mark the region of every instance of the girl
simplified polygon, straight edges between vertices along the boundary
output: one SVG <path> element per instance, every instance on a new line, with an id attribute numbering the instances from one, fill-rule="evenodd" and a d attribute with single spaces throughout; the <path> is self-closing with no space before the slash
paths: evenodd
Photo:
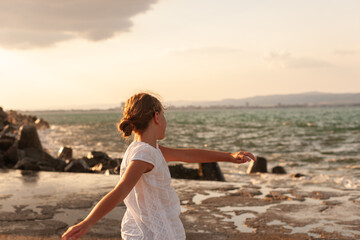
<path id="1" fill-rule="evenodd" d="M 238 163 L 243 163 L 256 159 L 251 153 L 242 151 L 235 153 L 229 153 L 197 149 L 182 149 L 168 148 L 157 144 L 157 140 L 165 138 L 165 131 L 167 123 L 164 114 L 164 109 L 160 101 L 155 97 L 146 93 L 139 93 L 128 99 L 123 110 L 123 117 L 118 125 L 118 129 L 122 132 L 124 137 L 128 137 L 134 132 L 134 140 L 127 149 L 123 157 L 120 170 L 120 180 L 113 190 L 103 197 L 84 220 L 68 229 L 62 236 L 62 240 L 75 240 L 87 233 L 95 223 L 123 201 L 127 207 L 122 222 L 121 231 L 123 240 L 178 240 L 185 239 L 185 232 L 180 219 L 180 202 L 174 189 L 170 186 L 171 178 L 167 164 L 167 161 L 195 162 L 197 163 L 223 161 Z"/>

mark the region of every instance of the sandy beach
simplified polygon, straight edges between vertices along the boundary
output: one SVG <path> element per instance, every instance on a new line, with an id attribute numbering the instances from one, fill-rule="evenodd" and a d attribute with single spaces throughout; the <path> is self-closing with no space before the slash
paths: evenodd
<path id="1" fill-rule="evenodd" d="M 248 180 L 252 178 L 260 178 L 259 174 L 245 178 L 243 183 L 184 180 L 172 179 L 172 185 L 176 190 L 181 202 L 181 218 L 185 228 L 188 239 L 311 239 L 360 239 L 360 191 L 311 186 L 295 187 L 281 187 L 269 185 L 264 186 L 251 184 Z M 1 170 L 0 175 L 0 239 L 38 240 L 43 239 L 58 239 L 67 227 L 79 221 L 87 215 L 96 202 L 118 182 L 118 175 L 112 175 L 46 172 L 23 172 L 15 170 L 7 171 Z M 120 239 L 120 227 L 122 216 L 125 211 L 125 205 L 120 205 L 93 227 L 91 231 L 83 239 Z"/>

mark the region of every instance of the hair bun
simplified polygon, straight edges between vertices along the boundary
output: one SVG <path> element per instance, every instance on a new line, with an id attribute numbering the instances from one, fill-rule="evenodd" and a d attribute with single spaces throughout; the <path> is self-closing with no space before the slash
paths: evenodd
<path id="1" fill-rule="evenodd" d="M 127 119 L 123 119 L 120 123 L 118 127 L 121 132 L 123 132 L 124 137 L 127 137 L 131 135 L 133 130 L 133 124 L 128 120 Z"/>
<path id="2" fill-rule="evenodd" d="M 143 133 L 147 128 L 151 120 L 156 112 L 160 113 L 160 112 L 164 110 L 162 105 L 160 101 L 155 97 L 149 94 L 145 93 L 140 93 L 134 95 L 128 99 L 125 105 L 122 110 L 123 114 L 122 118 L 118 124 L 118 128 L 119 132 L 123 133 L 123 137 L 129 137 L 134 131 L 137 135 Z"/>

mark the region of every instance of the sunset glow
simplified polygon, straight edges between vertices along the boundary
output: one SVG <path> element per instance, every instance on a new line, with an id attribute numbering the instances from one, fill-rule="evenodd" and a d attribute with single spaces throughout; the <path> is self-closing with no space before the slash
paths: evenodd
<path id="1" fill-rule="evenodd" d="M 24 6 L 20 9 L 10 0 L 0 2 L 0 24 L 0 78 L 2 89 L 0 97 L 0 106 L 6 109 L 32 110 L 36 109 L 104 107 L 118 104 L 136 91 L 147 90 L 158 93 L 166 101 L 189 100 L 220 100 L 226 98 L 241 98 L 259 95 L 298 93 L 312 91 L 337 93 L 360 92 L 360 32 L 359 1 L 259 1 L 174 1 L 139 1 L 131 5 L 126 1 L 111 1 L 105 6 L 102 1 L 92 1 L 90 5 L 79 2 L 68 5 L 55 1 L 49 1 L 41 4 L 37 1 L 17 1 Z"/>

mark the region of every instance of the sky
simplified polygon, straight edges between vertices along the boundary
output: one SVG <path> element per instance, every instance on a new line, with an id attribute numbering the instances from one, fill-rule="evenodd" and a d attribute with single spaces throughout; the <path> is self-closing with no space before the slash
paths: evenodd
<path id="1" fill-rule="evenodd" d="M 142 91 L 152 92 L 160 96 L 164 102 L 185 100 L 192 101 L 214 101 L 229 98 L 242 98 L 263 95 L 300 93 L 314 91 L 333 93 L 360 93 L 360 0 L 318 0 L 314 1 L 294 0 L 222 0 L 109 0 L 105 1 L 97 0 L 0 0 L 0 106 L 7 110 L 35 110 L 104 107 L 117 106 L 133 94 Z"/>

